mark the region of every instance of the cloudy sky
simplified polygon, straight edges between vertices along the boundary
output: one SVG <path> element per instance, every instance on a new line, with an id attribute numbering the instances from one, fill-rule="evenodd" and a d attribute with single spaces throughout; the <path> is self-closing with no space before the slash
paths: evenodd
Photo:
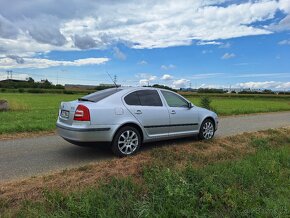
<path id="1" fill-rule="evenodd" d="M 186 87 L 241 87 L 283 89 L 290 90 L 290 0 L 186 0 L 182 1 L 168 0 L 124 1 L 110 0 L 50 0 L 34 1 L 12 0 L 0 0 L 0 79 L 6 78 L 6 70 L 13 70 L 13 78 L 23 78 L 30 76 L 37 80 L 46 78 L 54 83 L 97 84 L 110 82 L 106 72 L 117 76 L 119 84 L 126 85 L 165 84 L 175 88 Z"/>

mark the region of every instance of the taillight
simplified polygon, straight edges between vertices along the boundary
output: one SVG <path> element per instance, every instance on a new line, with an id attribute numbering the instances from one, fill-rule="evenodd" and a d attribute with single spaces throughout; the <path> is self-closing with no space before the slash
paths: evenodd
<path id="1" fill-rule="evenodd" d="M 78 105 L 74 115 L 74 120 L 81 121 L 90 121 L 90 112 L 88 108 L 86 106 L 82 105 Z"/>

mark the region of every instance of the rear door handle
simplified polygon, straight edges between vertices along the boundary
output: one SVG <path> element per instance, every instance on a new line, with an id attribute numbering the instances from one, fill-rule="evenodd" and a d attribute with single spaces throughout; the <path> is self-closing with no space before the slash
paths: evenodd
<path id="1" fill-rule="evenodd" d="M 172 109 L 171 114 L 176 114 L 176 112 L 177 111 L 173 110 Z"/>
<path id="2" fill-rule="evenodd" d="M 142 111 L 140 110 L 138 110 L 134 113 L 137 114 L 142 114 Z"/>

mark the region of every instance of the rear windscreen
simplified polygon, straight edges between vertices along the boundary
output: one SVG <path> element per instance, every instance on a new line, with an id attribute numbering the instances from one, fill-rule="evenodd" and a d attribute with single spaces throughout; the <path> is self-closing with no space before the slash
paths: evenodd
<path id="1" fill-rule="evenodd" d="M 109 89 L 108 89 L 96 92 L 85 96 L 79 99 L 79 101 L 86 101 L 97 102 L 101 100 L 118 92 L 122 90 L 123 89 L 117 88 L 111 88 Z"/>

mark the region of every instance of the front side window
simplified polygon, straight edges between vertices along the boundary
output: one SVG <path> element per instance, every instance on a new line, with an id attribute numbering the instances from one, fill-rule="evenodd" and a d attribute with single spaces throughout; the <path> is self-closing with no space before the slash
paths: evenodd
<path id="1" fill-rule="evenodd" d="M 156 90 L 139 90 L 141 91 L 136 91 L 131 93 L 124 98 L 124 100 L 128 105 L 132 105 L 151 106 L 162 106 L 162 102 L 158 93 Z"/>
<path id="2" fill-rule="evenodd" d="M 188 107 L 188 102 L 181 97 L 176 94 L 175 94 L 171 92 L 165 91 L 161 91 L 169 107 Z"/>

